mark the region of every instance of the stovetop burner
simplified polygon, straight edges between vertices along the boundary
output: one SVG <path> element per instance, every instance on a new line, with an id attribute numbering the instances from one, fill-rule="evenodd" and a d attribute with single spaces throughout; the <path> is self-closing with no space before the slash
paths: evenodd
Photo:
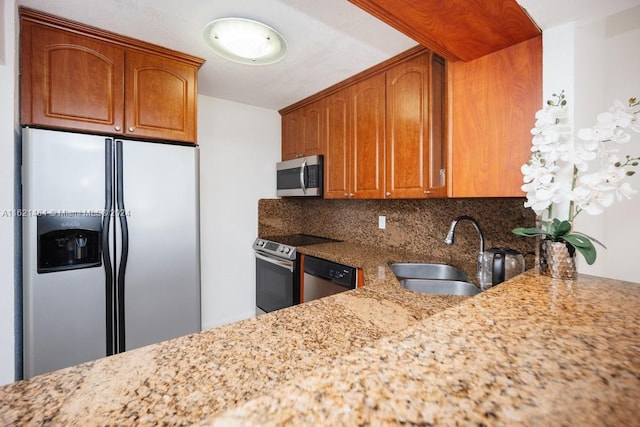
<path id="1" fill-rule="evenodd" d="M 268 236 L 261 238 L 257 238 L 254 242 L 253 246 L 254 250 L 272 255 L 281 258 L 292 260 L 296 260 L 296 248 L 300 246 L 305 246 L 326 243 L 338 242 L 338 240 L 310 235 L 302 234 L 293 234 L 289 235 L 284 235 Z"/>

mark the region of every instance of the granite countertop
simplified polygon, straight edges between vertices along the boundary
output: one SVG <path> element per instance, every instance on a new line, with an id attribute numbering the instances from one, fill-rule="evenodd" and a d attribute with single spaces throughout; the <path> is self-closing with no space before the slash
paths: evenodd
<path id="1" fill-rule="evenodd" d="M 0 424 L 107 425 L 332 425 L 391 424 L 452 425 L 457 424 L 516 425 L 634 425 L 640 405 L 640 285 L 582 275 L 574 282 L 557 281 L 528 272 L 472 298 L 416 294 L 402 289 L 388 267 L 388 261 L 438 261 L 427 257 L 347 243 L 302 247 L 301 252 L 363 268 L 365 287 L 265 315 L 0 387 Z"/>

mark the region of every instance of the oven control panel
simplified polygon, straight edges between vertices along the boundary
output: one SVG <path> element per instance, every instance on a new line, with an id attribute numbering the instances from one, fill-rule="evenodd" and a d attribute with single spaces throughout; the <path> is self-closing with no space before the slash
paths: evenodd
<path id="1" fill-rule="evenodd" d="M 258 238 L 255 242 L 253 246 L 254 250 L 269 254 L 280 258 L 292 260 L 296 259 L 296 251 L 295 247 Z"/>

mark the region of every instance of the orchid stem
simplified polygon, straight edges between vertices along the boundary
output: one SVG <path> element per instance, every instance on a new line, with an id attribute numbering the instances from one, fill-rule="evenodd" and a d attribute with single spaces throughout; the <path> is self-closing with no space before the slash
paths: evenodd
<path id="1" fill-rule="evenodd" d="M 577 215 L 580 212 L 575 212 L 575 205 L 574 200 L 571 199 L 569 205 L 569 215 L 568 219 L 570 224 L 571 224 L 571 231 L 573 231 L 574 220 Z M 576 166 L 574 164 L 571 185 L 571 192 L 573 192 L 575 188 L 577 179 L 578 177 L 578 170 Z"/>

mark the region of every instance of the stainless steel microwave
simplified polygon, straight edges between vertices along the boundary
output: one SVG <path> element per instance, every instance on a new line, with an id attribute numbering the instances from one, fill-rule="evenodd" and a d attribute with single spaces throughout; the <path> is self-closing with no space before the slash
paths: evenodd
<path id="1" fill-rule="evenodd" d="M 321 197 L 323 194 L 323 186 L 324 164 L 322 155 L 314 155 L 285 161 L 277 163 L 277 196 L 282 197 Z"/>

